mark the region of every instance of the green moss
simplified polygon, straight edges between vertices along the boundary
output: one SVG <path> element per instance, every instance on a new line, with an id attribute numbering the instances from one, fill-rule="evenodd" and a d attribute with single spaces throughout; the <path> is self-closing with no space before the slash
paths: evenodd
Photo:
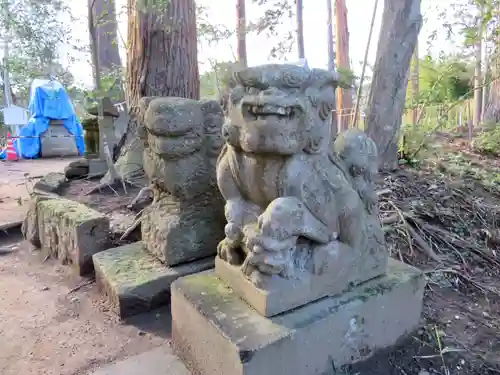
<path id="1" fill-rule="evenodd" d="M 51 199 L 38 202 L 38 208 L 55 214 L 59 214 L 69 220 L 76 224 L 80 224 L 84 222 L 89 220 L 102 218 L 105 216 L 100 213 L 84 205 L 77 202 L 65 199 Z"/>
<path id="2" fill-rule="evenodd" d="M 236 296 L 231 288 L 216 277 L 212 275 L 201 274 L 186 279 L 186 284 L 191 288 L 195 288 L 201 294 L 210 298 L 216 298 L 226 302 L 235 298 L 240 298 Z"/>
<path id="3" fill-rule="evenodd" d="M 140 244 L 131 244 L 104 252 L 100 253 L 94 257 L 95 261 L 108 277 L 111 284 L 118 286 L 122 286 L 125 284 L 132 286 L 140 285 L 155 279 L 164 275 L 166 271 L 166 267 L 143 250 Z"/>

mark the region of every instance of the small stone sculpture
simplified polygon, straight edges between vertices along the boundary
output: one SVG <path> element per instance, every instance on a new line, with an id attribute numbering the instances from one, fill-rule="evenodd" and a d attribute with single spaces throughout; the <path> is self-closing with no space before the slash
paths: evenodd
<path id="1" fill-rule="evenodd" d="M 217 188 L 216 177 L 216 160 L 222 146 L 221 128 L 223 121 L 222 109 L 216 101 L 197 101 L 183 98 L 165 97 L 148 97 L 141 100 L 142 125 L 139 132 L 146 145 L 144 153 L 144 170 L 152 185 L 153 203 L 143 211 L 142 224 L 142 238 L 147 250 L 168 266 L 172 266 L 215 254 L 218 242 L 223 238 L 224 218 L 222 198 Z"/>
<path id="2" fill-rule="evenodd" d="M 375 143 L 361 131 L 351 130 L 339 135 L 333 145 L 331 131 L 331 112 L 335 105 L 336 76 L 328 71 L 291 65 L 266 65 L 243 70 L 233 76 L 228 104 L 228 117 L 223 127 L 223 136 L 226 141 L 217 163 L 217 176 L 219 188 L 225 200 L 226 237 L 218 246 L 218 257 L 234 266 L 241 266 L 241 271 L 258 288 L 268 290 L 288 279 L 307 279 L 311 283 L 321 282 L 323 291 L 312 293 L 303 302 L 343 290 L 384 273 L 386 269 L 387 255 L 383 233 L 377 216 L 377 198 L 374 188 L 374 179 L 377 173 L 377 151 Z"/>

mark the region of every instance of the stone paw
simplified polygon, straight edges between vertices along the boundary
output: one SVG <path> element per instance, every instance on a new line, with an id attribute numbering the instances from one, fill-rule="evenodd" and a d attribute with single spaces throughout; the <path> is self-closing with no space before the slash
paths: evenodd
<path id="1" fill-rule="evenodd" d="M 234 246 L 234 244 L 226 238 L 220 242 L 217 249 L 217 253 L 220 258 L 225 261 L 232 265 L 240 265 L 242 262 L 241 256 L 238 248 Z"/>

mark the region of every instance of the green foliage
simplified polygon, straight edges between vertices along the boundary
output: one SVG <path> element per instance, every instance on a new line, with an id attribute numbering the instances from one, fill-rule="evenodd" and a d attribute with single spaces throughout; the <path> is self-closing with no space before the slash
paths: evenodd
<path id="1" fill-rule="evenodd" d="M 350 69 L 343 67 L 338 66 L 340 67 L 337 67 L 337 72 L 339 76 L 339 86 L 342 88 L 349 88 L 353 87 L 357 78 L 353 71 Z"/>
<path id="2" fill-rule="evenodd" d="M 279 37 L 279 42 L 270 50 L 270 57 L 275 58 L 284 58 L 285 55 L 291 51 L 295 43 L 295 35 L 294 31 L 288 29 L 284 30 L 281 28 L 284 22 L 294 17 L 295 13 L 294 7 L 295 5 L 295 1 L 287 0 L 252 0 L 253 3 L 258 5 L 262 12 L 256 22 L 251 23 L 248 27 L 248 32 L 255 32 L 258 34 L 264 33 L 270 37 L 274 38 Z"/>
<path id="3" fill-rule="evenodd" d="M 441 104 L 469 98 L 473 96 L 473 84 L 474 68 L 471 63 L 456 56 L 450 56 L 441 58 L 436 60 L 428 56 L 419 61 L 419 89 L 420 93 L 416 103 L 411 92 L 411 85 L 408 86 L 407 99 L 407 108 L 411 108 L 418 104 L 431 105 Z"/>
<path id="4" fill-rule="evenodd" d="M 70 14 L 63 0 L 1 0 L 0 26 L 2 24 L 2 32 L 9 42 L 9 56 L 8 63 L 10 83 L 13 90 L 25 103 L 28 99 L 29 91 L 33 78 L 47 78 L 51 75 L 65 85 L 73 84 L 73 76 L 58 62 L 57 47 L 63 43 L 69 43 L 69 29 L 62 16 Z"/>
<path id="5" fill-rule="evenodd" d="M 211 70 L 201 75 L 200 80 L 200 87 L 201 97 L 205 99 L 219 99 L 225 95 L 228 89 L 230 76 L 238 64 L 235 62 L 219 62 L 213 64 Z"/>
<path id="6" fill-rule="evenodd" d="M 480 152 L 490 154 L 496 155 L 500 155 L 500 126 L 497 124 L 493 124 L 496 126 L 487 126 L 485 131 L 478 134 L 473 141 L 473 145 L 474 149 Z"/>

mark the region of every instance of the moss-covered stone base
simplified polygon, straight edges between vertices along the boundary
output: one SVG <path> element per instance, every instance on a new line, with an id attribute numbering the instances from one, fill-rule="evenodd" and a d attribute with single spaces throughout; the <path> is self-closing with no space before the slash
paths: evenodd
<path id="1" fill-rule="evenodd" d="M 65 199 L 57 199 L 36 199 L 28 213 L 25 228 L 25 236 L 34 244 L 40 243 L 42 252 L 57 259 L 64 264 L 69 264 L 74 266 L 81 276 L 93 272 L 92 255 L 109 248 L 109 218 L 102 214 L 80 203 Z"/>
<path id="2" fill-rule="evenodd" d="M 212 268 L 214 263 L 212 257 L 174 267 L 167 267 L 147 252 L 145 250 L 142 242 L 138 242 L 111 249 L 96 254 L 93 258 L 97 282 L 106 295 L 115 312 L 122 318 L 150 310 L 170 302 L 170 285 L 177 278 Z"/>
<path id="3" fill-rule="evenodd" d="M 371 356 L 376 350 L 393 345 L 403 336 L 409 333 L 419 325 L 425 281 L 423 275 L 416 269 L 391 259 L 389 263 L 388 274 L 360 285 L 338 297 L 325 298 L 288 312 L 269 318 L 263 316 L 249 306 L 212 272 L 208 272 L 179 279 L 172 286 L 172 318 L 173 344 L 175 351 L 195 375 L 288 375 L 292 374 L 309 375 L 334 374 L 341 366 L 363 360 Z"/>

